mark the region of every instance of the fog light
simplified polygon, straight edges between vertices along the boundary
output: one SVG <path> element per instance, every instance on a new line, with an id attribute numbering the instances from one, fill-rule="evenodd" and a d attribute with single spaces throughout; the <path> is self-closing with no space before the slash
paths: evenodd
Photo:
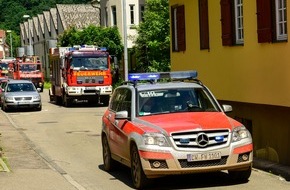
<path id="1" fill-rule="evenodd" d="M 242 158 L 245 162 L 246 161 L 249 159 L 249 155 L 248 154 L 244 154 L 243 156 L 242 154 Z"/>
<path id="2" fill-rule="evenodd" d="M 159 168 L 161 164 L 159 161 L 155 161 L 154 160 L 153 165 L 155 168 Z"/>

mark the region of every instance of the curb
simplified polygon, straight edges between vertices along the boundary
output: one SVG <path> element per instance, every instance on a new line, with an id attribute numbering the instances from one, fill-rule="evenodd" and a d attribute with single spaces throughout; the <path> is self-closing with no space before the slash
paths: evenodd
<path id="1" fill-rule="evenodd" d="M 253 163 L 253 167 L 267 172 L 272 173 L 279 176 L 283 177 L 286 181 L 290 181 L 290 167 L 285 165 L 282 165 L 277 163 L 262 159 L 258 158 L 254 158 Z"/>

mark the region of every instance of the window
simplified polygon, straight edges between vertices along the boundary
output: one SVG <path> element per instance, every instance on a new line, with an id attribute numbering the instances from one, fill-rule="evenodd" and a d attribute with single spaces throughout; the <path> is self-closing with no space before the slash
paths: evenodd
<path id="1" fill-rule="evenodd" d="M 144 22 L 144 16 L 145 6 L 144 5 L 140 5 L 140 22 Z"/>
<path id="2" fill-rule="evenodd" d="M 287 29 L 286 6 L 286 0 L 276 0 L 276 7 L 275 11 L 276 15 L 276 26 L 277 30 L 276 35 L 277 40 L 287 40 Z"/>
<path id="3" fill-rule="evenodd" d="M 118 112 L 119 111 L 128 111 L 128 115 L 130 116 L 131 112 L 131 100 L 132 94 L 130 90 L 125 88 L 119 88 L 118 90 L 117 88 L 112 97 L 112 101 L 109 106 L 111 110 Z"/>
<path id="4" fill-rule="evenodd" d="M 108 27 L 108 8 L 106 6 L 105 11 L 105 26 Z"/>
<path id="5" fill-rule="evenodd" d="M 225 46 L 230 46 L 240 44 L 240 45 L 244 44 L 244 37 L 243 16 L 243 0 L 221 0 L 221 14 L 222 34 L 222 44 Z"/>
<path id="6" fill-rule="evenodd" d="M 115 26 L 117 25 L 117 17 L 116 6 L 113 6 L 111 7 L 112 11 L 112 25 Z"/>
<path id="7" fill-rule="evenodd" d="M 130 24 L 133 24 L 131 25 L 135 24 L 134 19 L 134 5 L 129 5 L 130 7 Z"/>
<path id="8" fill-rule="evenodd" d="M 257 24 L 258 42 L 261 43 L 265 43 L 281 41 L 287 41 L 288 37 L 287 32 L 287 19 L 286 0 L 256 0 L 257 8 Z"/>
<path id="9" fill-rule="evenodd" d="M 242 44 L 244 43 L 243 22 L 243 0 L 235 0 L 235 18 L 235 40 L 237 44 Z"/>
<path id="10" fill-rule="evenodd" d="M 171 9 L 171 14 L 172 32 L 172 51 L 177 52 L 181 51 L 185 51 L 186 49 L 185 29 L 185 16 L 184 5 L 180 5 L 182 6 L 172 6 Z"/>
<path id="11" fill-rule="evenodd" d="M 200 36 L 200 49 L 209 49 L 209 31 L 208 14 L 208 0 L 199 0 L 199 18 Z"/>

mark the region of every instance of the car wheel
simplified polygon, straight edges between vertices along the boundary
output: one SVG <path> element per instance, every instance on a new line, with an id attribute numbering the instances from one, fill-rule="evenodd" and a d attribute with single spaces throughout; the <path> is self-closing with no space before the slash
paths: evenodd
<path id="1" fill-rule="evenodd" d="M 70 107 L 71 105 L 71 99 L 66 96 L 68 95 L 64 94 L 62 101 L 63 99 L 63 105 L 66 107 Z"/>
<path id="2" fill-rule="evenodd" d="M 148 179 L 145 174 L 142 167 L 141 161 L 139 155 L 138 149 L 137 149 L 136 145 L 133 145 L 131 148 L 131 175 L 134 187 L 138 189 L 142 189 L 148 183 Z"/>
<path id="3" fill-rule="evenodd" d="M 8 109 L 3 103 L 1 107 L 4 112 L 7 112 L 8 110 Z"/>
<path id="4" fill-rule="evenodd" d="M 42 105 L 41 105 L 35 109 L 38 111 L 41 111 L 42 109 Z"/>
<path id="5" fill-rule="evenodd" d="M 248 181 L 249 178 L 251 174 L 252 168 L 251 166 L 249 167 L 244 170 L 229 170 L 228 172 L 231 178 L 235 181 L 244 182 Z"/>
<path id="6" fill-rule="evenodd" d="M 111 171 L 114 170 L 114 169 L 116 165 L 116 161 L 112 159 L 111 154 L 110 148 L 106 136 L 103 136 L 102 139 L 102 144 L 103 152 L 102 150 L 103 156 L 104 169 L 107 171 Z"/>

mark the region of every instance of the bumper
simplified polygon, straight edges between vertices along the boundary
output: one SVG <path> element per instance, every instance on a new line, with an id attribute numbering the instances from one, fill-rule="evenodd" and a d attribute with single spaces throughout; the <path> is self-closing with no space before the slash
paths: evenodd
<path id="1" fill-rule="evenodd" d="M 192 151 L 183 151 L 183 152 L 171 150 L 169 151 L 157 152 L 139 151 L 140 156 L 144 172 L 148 178 L 160 177 L 161 176 L 175 174 L 185 174 L 194 173 L 211 172 L 225 170 L 239 170 L 248 169 L 252 165 L 253 157 L 253 144 L 247 144 L 236 148 L 228 147 L 220 149 L 216 149 L 207 151 L 199 152 L 198 153 L 213 152 L 218 152 L 221 154 L 221 158 L 217 159 L 212 159 L 200 161 L 188 161 L 188 155 L 197 153 Z"/>
<path id="2" fill-rule="evenodd" d="M 69 96 L 87 96 L 104 95 L 111 95 L 112 93 L 112 86 L 96 86 L 94 87 L 67 87 L 66 91 Z"/>
<path id="3" fill-rule="evenodd" d="M 41 102 L 37 101 L 39 102 L 20 103 L 22 102 L 7 102 L 5 103 L 7 108 L 16 108 L 14 109 L 19 108 L 39 108 L 41 106 Z"/>

